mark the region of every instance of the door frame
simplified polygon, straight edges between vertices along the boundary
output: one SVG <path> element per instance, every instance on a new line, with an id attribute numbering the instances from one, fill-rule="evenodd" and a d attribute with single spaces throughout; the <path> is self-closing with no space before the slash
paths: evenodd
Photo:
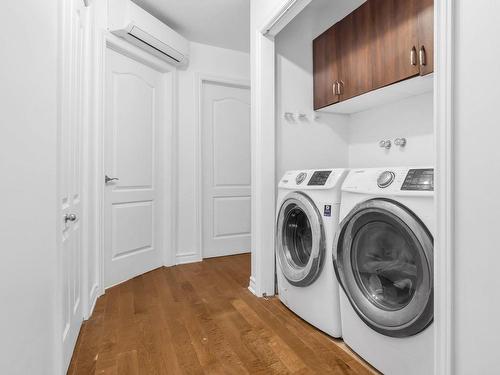
<path id="1" fill-rule="evenodd" d="M 176 96 L 177 88 L 177 68 L 116 36 L 107 31 L 103 31 L 97 43 L 96 52 L 96 66 L 97 66 L 94 102 L 96 109 L 93 130 L 94 137 L 89 140 L 89 153 L 96 161 L 96 169 L 90 168 L 86 171 L 90 188 L 95 194 L 95 200 L 89 208 L 89 226 L 91 222 L 90 215 L 95 221 L 93 228 L 95 235 L 87 241 L 95 247 L 97 256 L 97 282 L 91 289 L 86 317 L 90 316 L 95 305 L 97 298 L 105 292 L 104 281 L 104 263 L 105 251 L 104 244 L 105 186 L 102 181 L 105 172 L 104 143 L 104 131 L 106 124 L 106 54 L 107 48 L 140 62 L 161 73 L 165 88 L 165 112 L 160 129 L 160 144 L 165 145 L 160 151 L 160 158 L 163 162 L 160 176 L 162 189 L 160 189 L 162 217 L 162 228 L 164 235 L 162 254 L 163 266 L 169 266 L 174 264 L 174 252 L 177 242 L 176 234 L 177 190 L 176 182 L 177 170 L 177 100 Z M 87 265 L 86 274 L 92 265 Z"/>
<path id="2" fill-rule="evenodd" d="M 434 375 L 452 375 L 454 371 L 453 314 L 454 246 L 454 183 L 453 145 L 454 133 L 453 129 L 454 77 L 454 34 L 455 10 L 452 0 L 435 1 L 434 23 L 435 51 L 434 96 L 434 116 L 436 189 L 435 194 L 436 220 L 435 246 L 434 289 L 435 358 Z M 252 190 L 254 194 L 252 198 L 252 273 L 250 277 L 249 290 L 257 296 L 273 295 L 275 291 L 275 273 L 274 254 L 268 250 L 275 247 L 274 212 L 270 213 L 269 207 L 274 207 L 277 177 L 275 175 L 275 129 L 276 111 L 274 103 L 275 93 L 275 35 L 306 7 L 310 0 L 282 0 L 280 5 L 273 10 L 261 25 L 251 31 L 255 36 L 255 48 L 251 63 L 254 67 L 252 77 Z"/>
<path id="3" fill-rule="evenodd" d="M 72 98 L 66 99 L 62 96 L 67 93 L 64 87 L 64 79 L 73 78 L 71 74 L 72 66 L 68 67 L 68 59 L 71 60 L 73 44 L 68 45 L 68 37 L 72 32 L 68 22 L 71 18 L 69 11 L 71 5 L 66 1 L 58 0 L 58 6 L 57 41 L 58 45 L 57 86 L 57 179 L 56 204 L 55 210 L 57 227 L 56 232 L 58 236 L 56 252 L 57 256 L 54 297 L 55 297 L 54 305 L 55 309 L 53 322 L 54 326 L 53 358 L 55 374 L 66 373 L 67 369 L 64 356 L 64 346 L 62 341 L 63 331 L 61 323 L 63 319 L 63 275 L 64 271 L 62 257 L 64 249 L 60 234 L 62 214 L 60 200 L 62 181 L 61 167 L 62 153 L 62 130 L 66 116 L 64 116 L 65 103 L 74 99 Z M 84 58 L 82 62 L 82 87 L 77 89 L 81 89 L 83 94 L 81 106 L 82 120 L 82 136 L 80 140 L 82 162 L 81 167 L 81 201 L 82 205 L 80 216 L 81 233 L 80 244 L 81 253 L 80 276 L 80 302 L 82 317 L 82 322 L 85 317 L 88 302 L 84 285 L 86 278 L 86 261 L 87 251 L 86 247 L 87 223 L 85 215 L 88 202 L 86 183 L 87 170 L 86 155 L 87 128 L 90 122 L 89 112 L 90 102 L 87 98 L 91 91 L 91 86 L 88 81 L 92 75 L 90 66 L 93 17 L 93 10 L 86 1 L 82 0 L 82 5 L 85 12 L 85 28 L 83 38 L 83 54 Z"/>
<path id="4" fill-rule="evenodd" d="M 195 106 L 196 110 L 195 117 L 195 165 L 195 188 L 196 230 L 198 234 L 196 240 L 196 250 L 192 252 L 179 254 L 176 255 L 176 264 L 180 264 L 201 261 L 203 258 L 203 212 L 202 206 L 203 198 L 203 176 L 202 145 L 203 141 L 202 136 L 202 123 L 203 85 L 206 83 L 211 83 L 241 87 L 251 89 L 250 79 L 239 77 L 221 76 L 202 73 L 195 73 Z M 250 190 L 253 198 L 253 189 Z"/>

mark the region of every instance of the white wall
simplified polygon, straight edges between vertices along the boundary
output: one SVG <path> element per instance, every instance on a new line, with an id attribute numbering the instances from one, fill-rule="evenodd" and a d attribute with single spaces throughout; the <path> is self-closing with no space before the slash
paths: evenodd
<path id="1" fill-rule="evenodd" d="M 178 234 L 176 262 L 185 262 L 199 260 L 201 256 L 198 240 L 197 215 L 196 167 L 196 150 L 198 146 L 196 137 L 197 119 L 197 82 L 196 78 L 197 74 L 234 78 L 246 80 L 250 80 L 250 54 L 196 43 L 191 43 L 190 62 L 187 70 L 180 70 L 178 78 L 179 97 L 178 146 L 179 153 L 178 158 L 178 220 L 177 224 Z"/>
<path id="2" fill-rule="evenodd" d="M 57 181 L 56 177 L 57 125 L 57 47 L 58 1 L 20 0 L 3 1 L 0 16 L 0 23 L 8 32 L 0 33 L 0 115 L 0 245 L 2 257 L 0 263 L 0 297 L 1 301 L 0 318 L 0 372 L 4 374 L 55 374 L 55 283 L 57 259 L 56 236 L 56 201 Z"/>
<path id="3" fill-rule="evenodd" d="M 317 114 L 318 118 L 314 119 L 313 104 L 313 81 L 312 40 L 315 36 L 317 25 L 326 22 L 320 18 L 328 19 L 332 16 L 318 17 L 314 10 L 308 7 L 300 14 L 283 30 L 275 38 L 276 54 L 276 176 L 278 180 L 287 170 L 338 167 L 346 167 L 348 163 L 348 117 L 343 115 L 325 114 Z M 301 120 L 296 117 L 292 120 L 284 117 L 284 112 L 291 112 L 296 115 L 300 113 L 307 115 L 307 119 Z"/>
<path id="4" fill-rule="evenodd" d="M 456 0 L 455 4 L 456 10 L 455 64 L 454 143 L 455 183 L 455 241 L 453 253 L 455 257 L 454 310 L 455 374 L 460 375 L 478 374 L 487 375 L 499 374 L 498 349 L 500 345 L 500 301 L 499 297 L 500 283 L 498 266 L 500 262 L 499 228 L 500 224 L 500 207 L 499 188 L 500 184 L 499 109 L 499 97 L 500 77 L 498 73 L 499 49 L 493 47 L 499 44 L 500 24 L 497 19 L 500 12 L 500 2 L 489 0 L 472 1 Z"/>
<path id="5" fill-rule="evenodd" d="M 434 166 L 433 111 L 433 93 L 428 93 L 350 115 L 348 120 L 349 136 L 349 166 L 353 168 L 394 166 Z M 394 138 L 404 137 L 408 140 L 405 147 L 394 146 Z M 393 146 L 388 150 L 379 147 L 379 140 L 391 140 Z"/>

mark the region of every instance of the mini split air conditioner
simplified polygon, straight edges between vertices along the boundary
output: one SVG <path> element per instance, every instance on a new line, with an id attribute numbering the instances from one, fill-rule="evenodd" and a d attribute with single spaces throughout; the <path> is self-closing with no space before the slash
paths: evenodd
<path id="1" fill-rule="evenodd" d="M 189 43 L 186 39 L 156 18 L 129 0 L 109 0 L 108 5 L 108 27 L 109 31 L 118 36 L 166 61 L 175 65 L 187 65 L 189 52 Z"/>

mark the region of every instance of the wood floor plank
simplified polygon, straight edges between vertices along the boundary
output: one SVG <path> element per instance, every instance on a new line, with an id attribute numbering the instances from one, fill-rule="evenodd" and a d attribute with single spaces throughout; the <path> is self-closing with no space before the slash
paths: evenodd
<path id="1" fill-rule="evenodd" d="M 105 295 L 98 299 L 93 315 L 82 327 L 68 374 L 73 375 L 109 374 L 113 375 L 242 374 L 283 374 L 306 375 L 314 374 L 353 375 L 377 374 L 374 370 L 351 352 L 340 340 L 335 340 L 314 328 L 292 313 L 276 298 L 257 298 L 247 290 L 250 271 L 250 256 L 245 254 L 206 260 L 202 262 L 154 270 L 107 290 Z"/>

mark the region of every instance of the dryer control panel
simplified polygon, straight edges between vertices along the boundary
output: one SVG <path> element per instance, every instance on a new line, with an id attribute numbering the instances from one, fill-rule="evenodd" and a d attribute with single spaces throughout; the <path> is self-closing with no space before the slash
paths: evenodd
<path id="1" fill-rule="evenodd" d="M 434 189 L 434 170 L 430 168 L 426 169 L 410 169 L 407 174 L 405 179 L 401 187 L 401 190 L 431 191 L 435 190 Z"/>
<path id="2" fill-rule="evenodd" d="M 432 196 L 434 191 L 434 168 L 425 166 L 414 168 L 410 167 L 380 168 L 352 169 L 342 185 L 342 191 L 367 194 L 374 194 L 378 196 L 396 196 L 400 195 L 409 196 Z"/>
<path id="3" fill-rule="evenodd" d="M 311 177 L 308 183 L 309 186 L 324 186 L 327 181 L 329 177 L 332 172 L 331 170 L 328 170 L 324 171 L 315 171 Z"/>
<path id="4" fill-rule="evenodd" d="M 278 186 L 280 188 L 286 189 L 309 190 L 326 190 L 339 188 L 347 174 L 347 169 L 339 169 L 333 168 L 332 169 L 304 170 L 287 171 L 281 179 Z"/>

